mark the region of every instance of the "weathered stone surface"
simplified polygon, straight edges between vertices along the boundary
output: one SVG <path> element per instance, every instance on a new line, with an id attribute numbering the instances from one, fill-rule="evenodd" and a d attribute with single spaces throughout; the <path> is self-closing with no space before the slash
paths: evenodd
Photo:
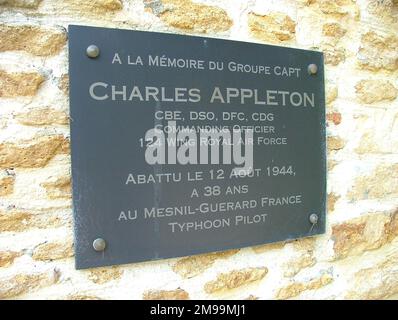
<path id="1" fill-rule="evenodd" d="M 309 267 L 313 266 L 316 262 L 316 258 L 314 257 L 314 253 L 316 238 L 312 237 L 303 238 L 291 241 L 288 243 L 293 247 L 294 253 L 289 254 L 289 260 L 283 264 L 284 274 L 285 277 L 293 277 L 303 269 Z"/>
<path id="2" fill-rule="evenodd" d="M 0 278 L 0 299 L 10 298 L 21 294 L 31 292 L 36 290 L 39 288 L 49 286 L 57 282 L 59 278 L 59 273 L 56 271 L 49 271 L 47 272 L 40 273 L 22 274 L 18 274 L 10 277 Z"/>
<path id="3" fill-rule="evenodd" d="M 303 0 L 278 2 L 254 1 L 247 3 L 240 1 L 183 0 L 179 1 L 144 0 L 147 10 L 143 13 L 143 1 L 104 0 L 100 1 L 64 0 L 0 0 L 1 21 L 0 26 L 1 69 L 0 74 L 0 212 L 0 291 L 4 298 L 5 278 L 13 283 L 11 293 L 5 293 L 11 298 L 20 293 L 27 298 L 73 299 L 80 300 L 144 297 L 153 299 L 217 297 L 257 299 L 268 299 L 270 294 L 284 298 L 377 299 L 398 298 L 397 272 L 398 214 L 376 212 L 375 221 L 362 217 L 344 222 L 344 215 L 362 214 L 392 206 L 398 197 L 398 165 L 395 161 L 398 150 L 397 81 L 397 21 L 393 22 L 398 6 L 398 0 L 342 1 Z M 326 101 L 326 115 L 330 149 L 328 153 L 328 180 L 327 211 L 332 214 L 327 234 L 310 240 L 289 241 L 257 246 L 234 255 L 234 252 L 202 255 L 144 264 L 138 273 L 135 266 L 118 267 L 125 273 L 115 281 L 111 271 L 95 275 L 88 271 L 73 272 L 71 242 L 63 244 L 65 232 L 73 226 L 70 207 L 69 155 L 69 139 L 61 137 L 48 141 L 32 134 L 58 135 L 66 130 L 69 121 L 67 112 L 68 88 L 66 33 L 64 27 L 70 22 L 108 27 L 162 31 L 173 29 L 181 33 L 205 33 L 210 36 L 238 32 L 230 37 L 245 41 L 256 38 L 281 45 L 288 43 L 304 48 L 324 49 L 327 64 Z M 267 266 L 270 270 L 263 279 L 231 290 L 220 281 L 219 286 L 226 288 L 210 294 L 204 292 L 204 284 L 233 269 L 240 269 L 246 258 L 248 267 Z M 41 280 L 33 277 L 52 265 L 60 265 L 65 270 L 64 283 L 43 290 Z M 334 274 L 337 280 L 319 290 L 310 290 L 322 285 L 321 274 L 313 274 L 320 268 Z M 285 22 L 272 17 L 272 10 L 282 11 L 289 15 Z M 364 17 L 358 22 L 351 19 L 358 2 Z M 377 3 L 379 10 L 370 12 L 368 2 Z M 375 87 L 359 80 L 379 81 Z M 25 73 L 37 72 L 39 78 L 29 76 L 25 79 Z M 18 281 L 10 275 L 27 275 Z M 170 279 L 157 283 L 161 277 Z"/>
<path id="4" fill-rule="evenodd" d="M 316 262 L 316 258 L 314 257 L 312 252 L 305 252 L 296 257 L 294 257 L 286 262 L 283 266 L 285 270 L 284 272 L 284 276 L 287 277 L 293 277 L 303 269 L 309 267 L 314 266 Z"/>
<path id="5" fill-rule="evenodd" d="M 375 139 L 373 132 L 366 132 L 361 136 L 360 141 L 358 146 L 355 150 L 356 153 L 361 154 L 374 153 L 378 153 L 379 149 L 378 150 L 379 145 L 375 144 L 374 138 Z"/>
<path id="6" fill-rule="evenodd" d="M 339 125 L 341 123 L 342 117 L 341 113 L 337 112 L 326 113 L 326 119 L 328 123 L 333 123 L 335 125 Z"/>
<path id="7" fill-rule="evenodd" d="M 0 121 L 0 130 L 2 130 L 8 127 L 8 120 L 4 118 L 1 118 Z"/>
<path id="8" fill-rule="evenodd" d="M 319 7 L 323 13 L 328 14 L 335 14 L 344 15 L 348 13 L 342 6 L 343 4 L 347 4 L 347 1 L 337 0 L 338 1 L 332 0 L 320 0 L 319 3 Z"/>
<path id="9" fill-rule="evenodd" d="M 0 0 L 0 5 L 9 6 L 9 7 L 28 8 L 37 8 L 41 2 L 43 0 Z"/>
<path id="10" fill-rule="evenodd" d="M 62 14 L 73 15 L 80 15 L 77 17 L 86 16 L 96 16 L 100 19 L 104 19 L 108 14 L 114 14 L 122 9 L 123 5 L 121 0 L 93 0 L 89 1 L 73 0 L 63 0 L 62 2 L 55 0 L 44 1 L 42 8 L 46 13 Z"/>
<path id="11" fill-rule="evenodd" d="M 91 295 L 81 294 L 71 294 L 66 297 L 66 300 L 104 300 L 99 297 Z"/>
<path id="12" fill-rule="evenodd" d="M 334 22 L 330 22 L 332 23 L 325 23 L 322 27 L 322 34 L 325 36 L 329 37 L 333 37 L 339 39 L 344 36 L 347 30 L 341 26 L 341 24 Z"/>
<path id="13" fill-rule="evenodd" d="M 336 193 L 330 192 L 332 193 L 328 193 L 327 198 L 327 213 L 329 214 L 334 212 L 336 202 L 340 199 L 340 196 L 335 194 Z"/>
<path id="14" fill-rule="evenodd" d="M 160 12 L 156 12 L 151 6 L 153 12 L 159 16 L 162 21 L 171 26 L 183 30 L 203 33 L 220 32 L 229 30 L 232 25 L 232 21 L 225 11 L 218 7 L 201 4 L 187 0 L 164 0 L 161 1 L 163 8 Z"/>
<path id="15" fill-rule="evenodd" d="M 357 98 L 363 103 L 370 104 L 382 101 L 391 101 L 397 98 L 398 94 L 398 89 L 394 87 L 394 86 L 390 81 L 382 80 L 361 80 L 355 86 Z"/>
<path id="16" fill-rule="evenodd" d="M 304 251 L 311 252 L 314 250 L 316 242 L 316 238 L 314 237 L 305 237 L 307 238 L 303 238 L 291 241 L 291 243 L 294 249 Z"/>
<path id="17" fill-rule="evenodd" d="M 66 95 L 70 94 L 69 93 L 69 76 L 68 74 L 64 74 L 59 78 L 58 85 L 58 86 L 62 92 Z"/>
<path id="18" fill-rule="evenodd" d="M 89 5 L 98 10 L 113 11 L 122 9 L 123 6 L 121 0 L 92 0 L 94 1 L 90 1 Z M 80 4 L 82 3 L 78 0 L 67 0 L 67 2 L 79 4 L 80 2 Z"/>
<path id="19" fill-rule="evenodd" d="M 12 194 L 13 192 L 15 180 L 15 175 L 12 170 L 0 170 L 0 196 L 6 196 Z"/>
<path id="20" fill-rule="evenodd" d="M 368 12 L 372 15 L 372 18 L 376 20 L 379 19 L 386 25 L 390 23 L 397 25 L 396 10 L 397 0 L 368 0 L 366 8 Z"/>
<path id="21" fill-rule="evenodd" d="M 301 6 L 308 6 L 316 2 L 318 0 L 296 0 L 297 3 Z"/>
<path id="22" fill-rule="evenodd" d="M 40 229 L 54 227 L 58 227 L 64 224 L 62 220 L 58 215 L 52 214 L 32 214 L 27 212 L 19 211 L 0 211 L 0 232 L 17 232 L 22 231 L 33 228 L 38 228 Z"/>
<path id="23" fill-rule="evenodd" d="M 41 244 L 34 248 L 32 258 L 36 260 L 44 261 L 68 258 L 74 256 L 73 245 L 73 241 L 70 239 L 66 239 L 53 242 L 48 242 Z"/>
<path id="24" fill-rule="evenodd" d="M 71 177 L 69 176 L 62 176 L 58 177 L 51 177 L 45 182 L 40 185 L 46 189 L 47 196 L 51 199 L 62 199 L 62 198 L 66 199 L 71 198 Z"/>
<path id="25" fill-rule="evenodd" d="M 248 24 L 249 30 L 252 36 L 258 39 L 269 42 L 278 42 L 290 40 L 295 37 L 295 30 L 296 24 L 294 20 L 287 15 L 279 12 L 274 12 L 267 15 L 260 15 L 253 13 L 249 13 L 248 20 Z"/>
<path id="26" fill-rule="evenodd" d="M 151 11 L 154 14 L 158 16 L 163 12 L 165 11 L 165 8 L 163 4 L 162 0 L 143 0 L 144 6 L 147 10 L 147 11 Z"/>
<path id="27" fill-rule="evenodd" d="M 398 113 L 395 112 L 394 106 L 397 101 L 385 103 L 382 105 L 375 105 L 374 114 L 370 115 L 361 114 L 357 116 L 354 116 L 358 129 L 362 133 L 358 143 L 354 151 L 358 154 L 367 156 L 371 154 L 378 157 L 389 154 L 398 154 Z M 384 161 L 379 158 L 380 165 L 382 165 Z M 365 174 L 369 175 L 372 171 L 368 170 Z"/>
<path id="28" fill-rule="evenodd" d="M 21 254 L 22 253 L 11 251 L 0 251 L 0 267 L 7 267 L 11 265 L 14 262 L 15 258 L 19 257 Z"/>
<path id="29" fill-rule="evenodd" d="M 359 9 L 355 2 L 350 0 L 321 0 L 317 1 L 319 3 L 319 7 L 322 13 L 330 15 L 333 15 L 337 17 L 341 17 L 350 14 L 355 18 L 358 19 L 359 17 Z"/>
<path id="30" fill-rule="evenodd" d="M 379 248 L 396 237 L 397 233 L 394 229 L 397 224 L 397 212 L 393 213 L 376 213 L 368 214 L 334 226 L 332 226 L 332 239 L 334 242 L 334 259 L 341 259 L 346 257 L 363 253 L 364 251 L 377 249 Z"/>
<path id="31" fill-rule="evenodd" d="M 189 298 L 189 293 L 184 290 L 180 288 L 178 288 L 174 290 L 149 290 L 144 292 L 143 295 L 143 299 L 146 300 L 188 300 Z"/>
<path id="32" fill-rule="evenodd" d="M 327 139 L 327 146 L 328 150 L 338 150 L 343 149 L 346 143 L 342 138 L 335 136 L 328 136 Z"/>
<path id="33" fill-rule="evenodd" d="M 237 253 L 240 250 L 231 250 L 220 252 L 216 252 L 208 254 L 204 254 L 186 257 L 179 260 L 172 267 L 173 271 L 177 273 L 184 278 L 190 278 L 198 275 L 204 272 L 208 268 L 212 266 L 214 262 L 218 259 L 222 259 L 227 258 Z"/>
<path id="34" fill-rule="evenodd" d="M 55 154 L 63 153 L 62 147 L 63 148 L 66 140 L 64 136 L 60 135 L 52 135 L 46 136 L 38 136 L 30 140 L 25 140 L 17 142 L 6 142 L 0 144 L 0 168 L 12 168 L 16 167 L 23 168 L 36 168 L 45 166 Z"/>
<path id="35" fill-rule="evenodd" d="M 394 137 L 394 135 L 388 136 L 386 134 L 386 139 L 385 143 L 380 143 L 380 139 L 378 135 L 377 135 L 373 131 L 365 132 L 361 137 L 357 148 L 355 148 L 355 152 L 360 155 L 367 154 L 381 154 L 398 153 L 398 140 L 389 137 Z"/>
<path id="36" fill-rule="evenodd" d="M 276 296 L 276 299 L 287 299 L 295 297 L 305 291 L 318 289 L 327 285 L 331 283 L 334 279 L 329 274 L 325 274 L 320 277 L 313 279 L 307 282 L 295 282 L 287 286 L 280 289 L 279 290 Z"/>
<path id="37" fill-rule="evenodd" d="M 62 142 L 61 146 L 59 150 L 59 154 L 70 154 L 70 142 L 69 138 L 65 138 Z"/>
<path id="38" fill-rule="evenodd" d="M 398 235 L 398 210 L 395 211 L 395 212 L 391 214 L 390 219 L 386 226 L 385 227 L 385 231 L 387 235 L 387 242 L 390 242 L 394 240 Z"/>
<path id="39" fill-rule="evenodd" d="M 217 292 L 221 290 L 228 290 L 240 287 L 240 286 L 254 282 L 263 279 L 268 272 L 268 270 L 265 266 L 261 268 L 250 268 L 235 270 L 225 273 L 219 274 L 215 280 L 207 282 L 204 287 L 204 291 L 209 294 Z"/>
<path id="40" fill-rule="evenodd" d="M 252 248 L 255 253 L 259 254 L 272 250 L 278 250 L 283 248 L 286 244 L 286 242 L 282 242 L 279 242 L 267 244 L 262 245 L 254 246 Z"/>
<path id="41" fill-rule="evenodd" d="M 327 162 L 327 171 L 330 172 L 338 163 L 337 161 L 330 159 L 328 159 Z"/>
<path id="42" fill-rule="evenodd" d="M 345 49 L 343 48 L 334 46 L 334 45 L 325 44 L 322 46 L 322 50 L 324 54 L 324 63 L 328 65 L 336 66 L 340 63 L 344 61 L 345 61 Z"/>
<path id="43" fill-rule="evenodd" d="M 107 282 L 120 279 L 124 272 L 117 267 L 104 267 L 102 268 L 96 268 L 89 271 L 89 273 L 88 278 L 93 282 L 97 284 L 103 284 Z"/>
<path id="44" fill-rule="evenodd" d="M 326 105 L 330 105 L 331 103 L 337 99 L 338 93 L 338 89 L 336 85 L 330 82 L 326 82 Z"/>
<path id="45" fill-rule="evenodd" d="M 36 72 L 24 73 L 10 73 L 0 70 L 0 98 L 2 97 L 7 98 L 21 96 L 34 96 L 37 92 L 40 86 L 45 79 L 42 75 Z"/>
<path id="46" fill-rule="evenodd" d="M 42 107 L 40 108 L 32 108 L 27 111 L 15 114 L 14 118 L 20 123 L 24 125 L 33 126 L 51 125 L 56 124 L 61 125 L 65 125 L 69 123 L 69 118 L 66 112 L 58 110 L 48 107 Z"/>
<path id="47" fill-rule="evenodd" d="M 29 25 L 21 25 L 19 26 L 0 24 L 0 52 L 7 51 L 25 51 L 34 55 L 41 56 L 48 56 L 57 54 L 65 46 L 67 38 L 66 31 L 54 28 L 45 28 Z"/>
<path id="48" fill-rule="evenodd" d="M 380 164 L 374 171 L 369 174 L 357 177 L 351 190 L 348 195 L 348 198 L 353 201 L 365 199 L 373 199 L 384 198 L 398 195 L 398 164 Z"/>
<path id="49" fill-rule="evenodd" d="M 396 250 L 394 253 L 387 256 L 385 260 L 369 268 L 359 270 L 355 275 L 353 281 L 351 281 L 351 287 L 344 299 L 370 300 L 386 299 L 398 293 L 398 254 Z"/>
<path id="50" fill-rule="evenodd" d="M 358 52 L 357 57 L 359 65 L 363 68 L 375 71 L 381 69 L 393 71 L 398 69 L 398 50 L 395 49 L 398 47 L 398 37 L 393 35 L 387 36 L 383 36 L 376 33 L 372 31 L 370 31 L 361 36 L 361 45 Z"/>

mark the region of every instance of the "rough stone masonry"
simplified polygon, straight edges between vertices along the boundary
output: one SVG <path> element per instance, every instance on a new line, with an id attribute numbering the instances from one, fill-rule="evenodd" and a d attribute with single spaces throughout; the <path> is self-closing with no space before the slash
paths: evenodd
<path id="1" fill-rule="evenodd" d="M 353 0 L 283 0 L 279 1 L 241 0 L 91 0 L 0 0 L 0 299 L 224 299 L 395 299 L 398 295 L 398 0 Z M 76 24 L 200 35 L 324 51 L 326 74 L 328 161 L 328 205 L 326 234 L 318 237 L 196 256 L 81 271 L 74 270 L 69 145 L 67 31 L 68 24 Z"/>

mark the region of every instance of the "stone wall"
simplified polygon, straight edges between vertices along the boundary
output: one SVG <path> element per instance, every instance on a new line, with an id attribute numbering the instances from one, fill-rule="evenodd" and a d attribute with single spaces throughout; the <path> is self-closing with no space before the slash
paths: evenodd
<path id="1" fill-rule="evenodd" d="M 218 299 L 227 298 L 250 299 L 381 299 L 398 297 L 398 12 L 398 1 L 394 0 L 284 0 L 278 1 L 240 0 L 0 0 L 0 299 Z M 67 28 L 69 23 L 109 27 L 190 34 L 319 50 L 324 51 L 326 66 L 328 165 L 328 205 L 326 234 L 318 237 L 204 255 L 80 271 L 74 270 L 69 146 Z"/>

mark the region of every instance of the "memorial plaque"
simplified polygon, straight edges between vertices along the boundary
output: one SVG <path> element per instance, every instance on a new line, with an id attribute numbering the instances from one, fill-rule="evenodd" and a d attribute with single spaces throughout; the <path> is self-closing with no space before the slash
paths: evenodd
<path id="1" fill-rule="evenodd" d="M 316 235 L 325 231 L 326 170 L 324 72 L 322 52 L 201 37 L 78 26 L 69 26 L 69 57 L 72 171 L 76 264 L 77 269 L 191 255 L 250 246 Z"/>

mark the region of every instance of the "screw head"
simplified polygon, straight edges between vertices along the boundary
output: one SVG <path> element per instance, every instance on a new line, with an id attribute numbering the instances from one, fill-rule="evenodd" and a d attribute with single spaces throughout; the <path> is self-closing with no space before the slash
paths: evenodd
<path id="1" fill-rule="evenodd" d="M 318 215 L 316 214 L 311 214 L 309 218 L 309 220 L 312 224 L 316 224 L 318 221 Z"/>
<path id="2" fill-rule="evenodd" d="M 91 45 L 87 47 L 86 52 L 87 56 L 91 58 L 95 58 L 99 56 L 100 51 L 98 47 L 95 45 Z"/>
<path id="3" fill-rule="evenodd" d="M 315 75 L 317 73 L 318 69 L 317 65 L 315 64 L 310 64 L 308 67 L 308 73 L 311 75 Z"/>
<path id="4" fill-rule="evenodd" d="M 104 251 L 106 247 L 106 242 L 105 240 L 101 238 L 98 238 L 93 241 L 93 247 L 95 251 Z"/>

